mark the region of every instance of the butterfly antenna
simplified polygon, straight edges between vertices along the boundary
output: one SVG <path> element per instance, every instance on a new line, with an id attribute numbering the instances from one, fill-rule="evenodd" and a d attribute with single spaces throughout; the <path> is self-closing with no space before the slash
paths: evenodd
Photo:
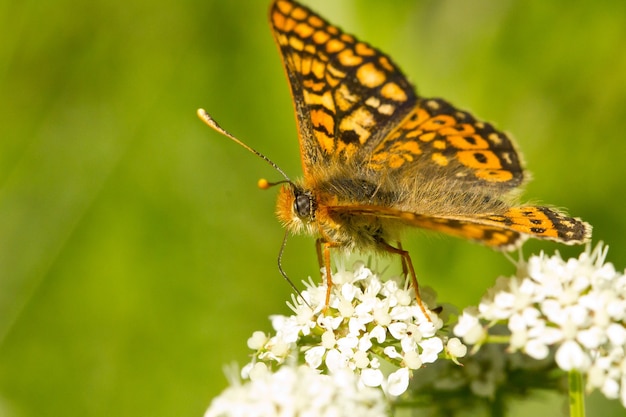
<path id="1" fill-rule="evenodd" d="M 265 188 L 282 183 L 292 183 L 289 178 L 282 169 L 267 157 L 249 146 L 225 130 L 203 109 L 198 109 L 197 112 L 198 117 L 207 125 L 219 133 L 229 138 L 247 150 L 266 161 L 270 165 L 283 176 L 286 180 L 273 183 L 271 183 L 263 179 L 259 180 L 259 188 L 265 189 Z"/>
<path id="2" fill-rule="evenodd" d="M 277 260 L 278 264 L 278 268 L 280 272 L 283 277 L 287 282 L 292 289 L 297 295 L 308 307 L 312 309 L 311 305 L 305 300 L 301 293 L 285 272 L 282 266 L 282 258 L 287 241 L 288 235 L 288 231 L 285 232 Z"/>

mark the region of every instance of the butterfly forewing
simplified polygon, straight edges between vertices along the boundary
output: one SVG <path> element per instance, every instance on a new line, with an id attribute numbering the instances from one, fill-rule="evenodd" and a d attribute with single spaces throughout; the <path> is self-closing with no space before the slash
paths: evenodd
<path id="1" fill-rule="evenodd" d="M 349 161 L 357 154 L 362 155 L 364 149 L 373 150 L 413 109 L 417 102 L 413 87 L 388 56 L 338 29 L 307 8 L 291 1 L 279 0 L 270 9 L 270 20 L 273 33 L 279 47 L 291 88 L 298 122 L 301 151 L 305 174 L 310 166 L 330 164 L 336 161 Z"/>

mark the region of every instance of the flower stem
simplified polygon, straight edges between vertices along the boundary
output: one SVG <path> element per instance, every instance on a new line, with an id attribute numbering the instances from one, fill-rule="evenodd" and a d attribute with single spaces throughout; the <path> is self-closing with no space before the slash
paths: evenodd
<path id="1" fill-rule="evenodd" d="M 568 375 L 569 385 L 569 399 L 570 417 L 585 417 L 584 397 L 582 375 L 579 371 L 575 370 L 570 370 Z"/>

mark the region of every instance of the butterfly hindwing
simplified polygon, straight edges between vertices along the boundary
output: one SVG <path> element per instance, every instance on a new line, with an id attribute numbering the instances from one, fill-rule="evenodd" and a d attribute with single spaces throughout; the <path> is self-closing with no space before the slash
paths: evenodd
<path id="1" fill-rule="evenodd" d="M 469 240 L 475 241 L 499 250 L 510 250 L 519 246 L 526 238 L 531 237 L 556 241 L 567 244 L 578 244 L 583 243 L 591 237 L 591 229 L 589 225 L 579 219 L 570 217 L 552 208 L 537 206 L 526 206 L 509 208 L 504 214 L 492 215 L 480 215 L 468 216 L 460 215 L 435 216 L 403 211 L 391 208 L 382 208 L 378 206 L 355 205 L 328 207 L 328 212 L 332 215 L 339 217 L 349 215 L 391 220 L 403 224 L 444 233 Z"/>
<path id="2" fill-rule="evenodd" d="M 443 99 L 421 99 L 417 107 L 396 131 L 382 141 L 374 150 L 369 163 L 372 168 L 378 170 L 397 170 L 409 173 L 416 170 L 429 171 L 431 176 L 456 180 L 463 186 L 486 188 L 492 193 L 505 192 L 518 186 L 523 182 L 524 175 L 519 156 L 511 139 L 505 134 L 497 130 L 490 124 L 476 120 L 471 114 L 457 109 Z"/>

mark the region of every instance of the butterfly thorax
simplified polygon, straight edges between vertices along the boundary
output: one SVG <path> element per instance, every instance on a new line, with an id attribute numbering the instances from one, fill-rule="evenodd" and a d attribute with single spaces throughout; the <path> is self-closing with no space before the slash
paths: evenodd
<path id="1" fill-rule="evenodd" d="M 399 240 L 399 232 L 403 225 L 398 219 L 364 214 L 358 211 L 359 207 L 367 208 L 393 205 L 394 196 L 379 190 L 377 184 L 361 179 L 348 180 L 344 177 L 338 177 L 327 182 L 308 187 L 300 183 L 296 184 L 291 183 L 283 186 L 279 193 L 276 210 L 277 216 L 283 225 L 293 234 L 307 234 L 321 238 L 337 247 L 341 247 L 350 250 L 375 250 L 380 248 L 382 242 Z"/>

